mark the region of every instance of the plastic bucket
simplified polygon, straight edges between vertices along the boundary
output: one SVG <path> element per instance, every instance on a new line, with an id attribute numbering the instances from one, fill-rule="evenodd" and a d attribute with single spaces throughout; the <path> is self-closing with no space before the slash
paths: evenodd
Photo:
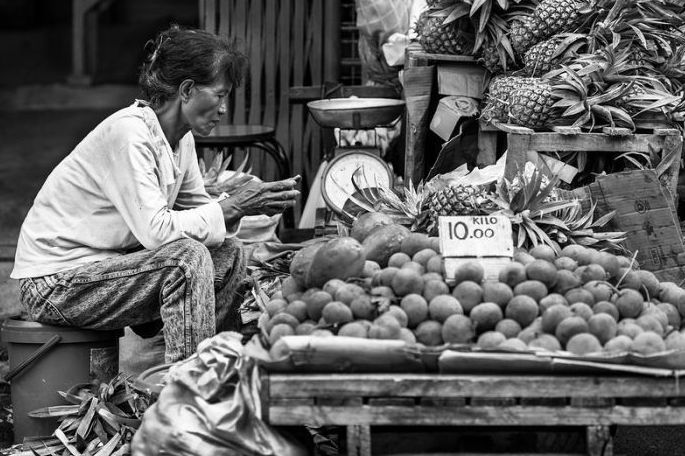
<path id="1" fill-rule="evenodd" d="M 95 331 L 69 327 L 48 326 L 40 323 L 9 319 L 3 323 L 1 331 L 2 340 L 7 343 L 11 374 L 18 368 L 24 367 L 11 378 L 11 395 L 14 418 L 14 441 L 21 442 L 26 436 L 40 436 L 51 435 L 57 426 L 56 418 L 33 418 L 28 416 L 29 412 L 43 407 L 66 404 L 57 391 L 66 391 L 75 384 L 90 382 L 96 379 L 105 382 L 111 380 L 118 372 L 118 339 L 124 331 Z"/>

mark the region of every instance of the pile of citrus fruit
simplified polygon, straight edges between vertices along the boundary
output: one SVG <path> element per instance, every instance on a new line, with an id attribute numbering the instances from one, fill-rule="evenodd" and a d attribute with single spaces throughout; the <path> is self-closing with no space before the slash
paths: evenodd
<path id="1" fill-rule="evenodd" d="M 485 349 L 568 351 L 580 355 L 595 353 L 631 353 L 649 354 L 685 347 L 685 333 L 680 333 L 681 317 L 685 312 L 685 290 L 671 282 L 661 282 L 649 271 L 639 270 L 631 258 L 598 251 L 578 245 L 569 245 L 557 252 L 549 246 L 537 246 L 527 251 L 517 249 L 513 261 L 500 271 L 498 281 L 484 281 L 484 268 L 476 261 L 465 262 L 456 269 L 454 280 L 446 281 L 443 261 L 436 238 L 408 231 L 397 243 L 384 264 L 369 260 L 359 261 L 358 255 L 344 254 L 357 264 L 353 269 L 336 263 L 336 268 L 347 274 L 354 269 L 354 277 L 335 276 L 314 286 L 296 278 L 298 272 L 284 280 L 281 289 L 265 304 L 268 315 L 264 328 L 272 344 L 284 335 L 345 336 L 378 339 L 398 339 L 433 347 L 448 344 L 470 344 Z M 364 253 L 364 243 L 351 238 L 339 238 L 335 245 Z M 302 262 L 292 261 L 300 270 Z"/>

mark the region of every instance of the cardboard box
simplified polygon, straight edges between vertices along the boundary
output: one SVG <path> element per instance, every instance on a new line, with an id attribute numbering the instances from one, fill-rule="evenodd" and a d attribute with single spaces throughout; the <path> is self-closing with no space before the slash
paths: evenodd
<path id="1" fill-rule="evenodd" d="M 480 99 L 483 97 L 487 75 L 487 70 L 483 67 L 475 63 L 465 63 L 442 63 L 438 66 L 437 77 L 439 94 L 444 95 L 450 95 L 465 96 Z"/>
<path id="2" fill-rule="evenodd" d="M 439 102 L 430 124 L 430 129 L 444 141 L 449 140 L 458 122 L 461 117 L 469 117 L 477 115 L 478 106 L 474 99 L 461 96 L 448 96 L 442 98 Z"/>

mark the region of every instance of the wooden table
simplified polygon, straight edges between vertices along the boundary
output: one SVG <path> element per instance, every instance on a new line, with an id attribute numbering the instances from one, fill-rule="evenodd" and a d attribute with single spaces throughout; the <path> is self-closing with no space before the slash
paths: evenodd
<path id="1" fill-rule="evenodd" d="M 587 454 L 612 456 L 613 449 L 610 425 L 660 426 L 685 424 L 685 390 L 681 389 L 677 379 L 639 376 L 456 375 L 420 374 L 268 374 L 263 377 L 263 418 L 270 424 L 279 426 L 308 425 L 338 425 L 347 427 L 347 446 L 349 455 L 371 455 L 371 426 L 374 426 L 562 426 L 586 426 Z"/>

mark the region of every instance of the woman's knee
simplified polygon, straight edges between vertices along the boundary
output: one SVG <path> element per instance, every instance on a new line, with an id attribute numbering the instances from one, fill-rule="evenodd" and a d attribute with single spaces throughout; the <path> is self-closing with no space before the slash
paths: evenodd
<path id="1" fill-rule="evenodd" d="M 181 261 L 191 269 L 200 270 L 207 270 L 207 272 L 213 272 L 213 267 L 210 253 L 206 246 L 200 242 L 193 239 L 186 238 L 174 241 L 162 247 L 166 251 L 165 253 L 170 257 Z"/>

